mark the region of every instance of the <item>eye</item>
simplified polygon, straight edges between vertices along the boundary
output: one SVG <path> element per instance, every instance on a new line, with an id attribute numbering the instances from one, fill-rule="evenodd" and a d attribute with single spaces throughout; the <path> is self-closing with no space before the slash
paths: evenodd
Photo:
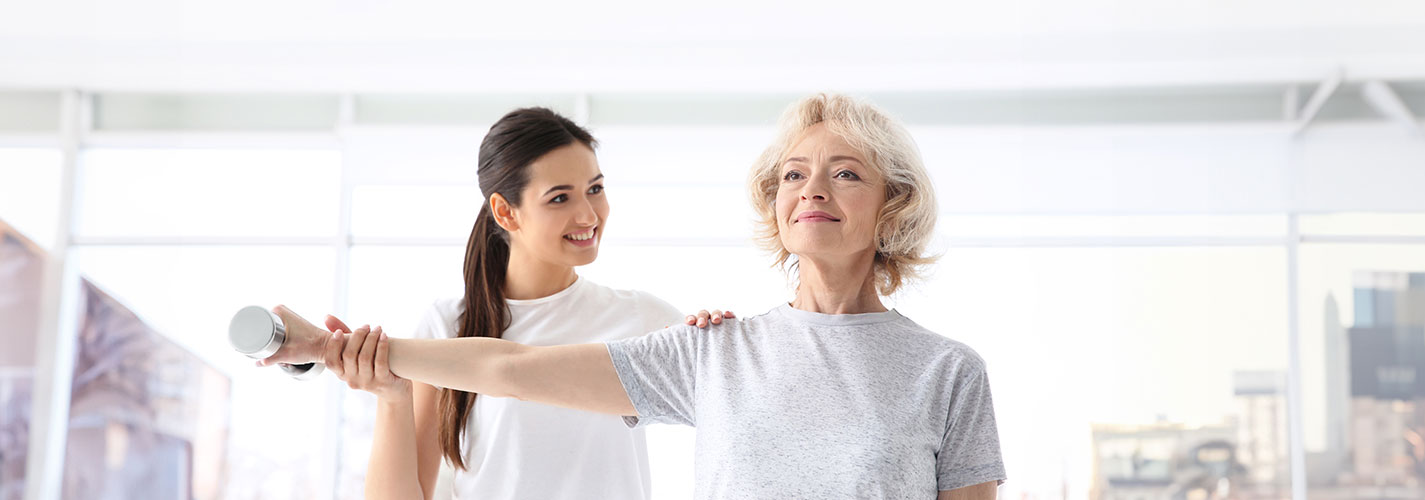
<path id="1" fill-rule="evenodd" d="M 836 178 L 840 179 L 855 180 L 861 179 L 853 172 L 849 170 L 844 170 L 836 173 Z"/>
<path id="2" fill-rule="evenodd" d="M 785 181 L 792 181 L 799 180 L 803 177 L 801 173 L 797 171 L 793 170 L 784 174 L 783 179 Z"/>
<path id="3" fill-rule="evenodd" d="M 601 184 L 597 184 L 590 187 L 587 194 L 598 194 L 604 192 L 604 186 Z"/>
<path id="4" fill-rule="evenodd" d="M 564 194 L 561 194 L 549 200 L 551 204 L 563 203 L 568 200 L 568 196 Z"/>

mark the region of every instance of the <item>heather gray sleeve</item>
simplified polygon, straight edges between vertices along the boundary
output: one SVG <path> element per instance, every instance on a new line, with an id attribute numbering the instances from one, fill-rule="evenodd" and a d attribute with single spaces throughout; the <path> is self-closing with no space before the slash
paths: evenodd
<path id="1" fill-rule="evenodd" d="M 961 363 L 953 375 L 951 402 L 945 434 L 937 456 L 937 490 L 946 491 L 991 481 L 1002 483 L 1006 476 L 1002 458 L 989 383 L 984 365 L 977 358 Z"/>
<path id="2" fill-rule="evenodd" d="M 638 416 L 624 416 L 625 423 L 631 427 L 660 423 L 695 425 L 695 383 L 698 333 L 695 327 L 679 325 L 654 332 L 644 336 L 608 342 L 607 347 L 618 376 Z"/>

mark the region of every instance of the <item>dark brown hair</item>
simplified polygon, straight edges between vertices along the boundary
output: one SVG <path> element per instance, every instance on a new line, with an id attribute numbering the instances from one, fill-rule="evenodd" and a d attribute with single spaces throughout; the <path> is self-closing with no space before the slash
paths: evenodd
<path id="1" fill-rule="evenodd" d="M 464 308 L 458 319 L 458 337 L 501 337 L 511 320 L 503 289 L 510 257 L 509 234 L 496 223 L 490 204 L 491 195 L 499 192 L 512 206 L 519 206 L 522 192 L 530 180 L 529 165 L 551 151 L 577 142 L 593 149 L 597 144 L 589 132 L 572 121 L 548 109 L 536 107 L 518 109 L 508 113 L 491 127 L 479 148 L 477 173 L 483 200 L 468 242 L 464 265 Z M 467 469 L 460 449 L 476 397 L 476 393 L 440 388 L 438 402 L 439 425 L 438 438 L 444 457 L 457 468 Z"/>

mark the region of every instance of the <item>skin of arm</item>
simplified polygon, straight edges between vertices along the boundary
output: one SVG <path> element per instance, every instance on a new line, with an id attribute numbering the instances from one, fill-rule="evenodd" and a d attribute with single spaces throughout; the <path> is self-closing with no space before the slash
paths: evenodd
<path id="1" fill-rule="evenodd" d="M 619 379 L 606 346 L 602 344 L 587 344 L 548 346 L 528 346 L 498 339 L 477 337 L 449 339 L 390 339 L 389 363 L 391 372 L 400 377 L 432 385 L 497 397 L 507 397 L 581 410 L 618 415 L 637 415 Z"/>
<path id="2" fill-rule="evenodd" d="M 403 400 L 379 400 L 372 445 L 365 483 L 365 495 L 368 500 L 421 498 L 428 500 L 433 498 L 442 457 L 437 438 L 437 389 L 427 384 L 413 383 L 412 398 Z"/>
<path id="3" fill-rule="evenodd" d="M 365 480 L 365 498 L 369 500 L 411 498 L 431 498 L 418 476 L 418 450 L 415 440 L 409 439 L 417 433 L 414 416 L 413 399 L 408 397 L 395 400 L 382 399 L 378 400 L 370 459 Z"/>
<path id="4" fill-rule="evenodd" d="M 374 391 L 378 398 L 371 453 L 365 480 L 365 496 L 368 500 L 432 498 L 439 470 L 441 455 L 437 433 L 437 390 L 427 384 L 392 381 L 385 358 L 390 344 L 372 341 L 384 339 L 384 335 L 372 335 L 367 327 L 358 329 L 344 348 L 351 351 L 360 350 L 357 361 L 348 367 L 348 359 L 334 357 L 339 351 L 328 351 L 324 361 L 337 376 L 347 375 L 344 379 L 350 384 L 359 384 L 363 389 Z M 337 334 L 331 338 L 345 340 L 338 335 L 353 330 L 335 317 L 327 316 L 326 328 Z M 386 375 L 376 374 L 378 366 Z M 363 336 L 362 342 L 355 341 Z"/>
<path id="5" fill-rule="evenodd" d="M 488 337 L 466 337 L 449 339 L 420 339 L 388 338 L 389 350 L 384 357 L 388 359 L 389 371 L 399 377 L 420 383 L 497 397 L 508 397 L 586 411 L 626 416 L 637 415 L 619 379 L 606 346 L 602 344 L 530 346 Z M 356 357 L 342 354 L 353 334 L 333 334 L 314 325 L 284 306 L 272 309 L 286 324 L 289 340 L 277 353 L 258 362 L 259 367 L 280 363 L 304 363 Z"/>
<path id="6" fill-rule="evenodd" d="M 938 492 L 937 500 L 995 500 L 997 496 L 998 481 L 991 481 L 956 489 Z"/>

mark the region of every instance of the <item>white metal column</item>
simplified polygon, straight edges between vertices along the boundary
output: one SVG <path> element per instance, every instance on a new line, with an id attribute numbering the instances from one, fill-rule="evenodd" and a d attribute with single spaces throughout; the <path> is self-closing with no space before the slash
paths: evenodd
<path id="1" fill-rule="evenodd" d="M 82 135 L 87 125 L 86 97 L 76 89 L 63 93 L 61 111 L 61 188 L 55 238 L 43 272 L 35 361 L 36 365 L 28 447 L 25 493 L 26 500 L 46 500 L 58 498 L 61 492 L 71 388 L 76 350 L 76 336 L 82 307 L 77 272 L 69 257 L 73 226 L 76 187 L 78 180 L 78 156 Z"/>
<path id="2" fill-rule="evenodd" d="M 335 255 L 333 302 L 333 315 L 346 321 L 349 304 L 352 202 L 354 186 L 346 160 L 346 132 L 353 122 L 355 115 L 355 97 L 349 93 L 341 97 L 341 108 L 335 130 L 342 154 L 340 165 L 340 206 L 336 232 L 331 244 Z M 333 456 L 329 469 L 325 471 L 328 475 L 326 483 L 331 486 L 329 498 L 336 499 L 340 496 L 343 449 L 342 434 L 344 418 L 343 410 L 348 388 L 335 377 L 323 377 L 328 386 L 327 406 L 329 410 L 327 418 L 327 433 L 323 447 Z"/>

